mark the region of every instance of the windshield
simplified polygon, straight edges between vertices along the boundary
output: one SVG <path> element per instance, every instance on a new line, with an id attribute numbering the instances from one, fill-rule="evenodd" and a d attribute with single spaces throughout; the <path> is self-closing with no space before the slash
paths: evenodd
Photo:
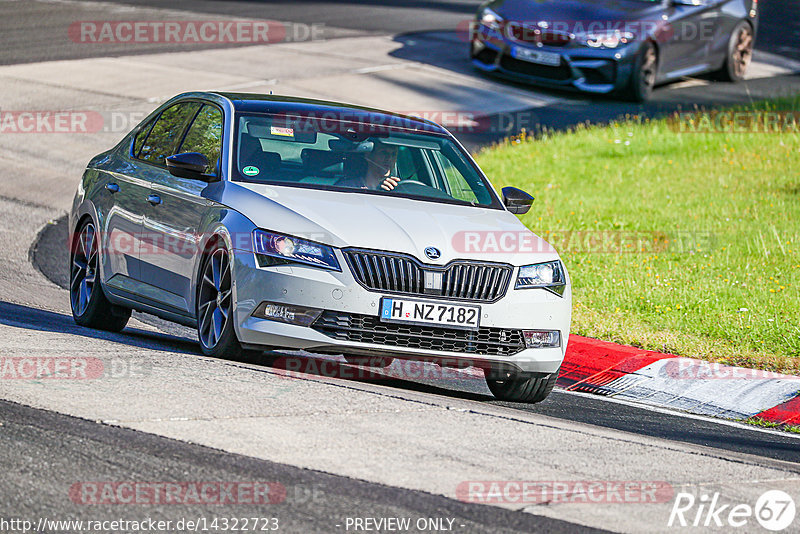
<path id="1" fill-rule="evenodd" d="M 443 136 L 415 133 L 382 125 L 349 122 L 336 119 L 247 114 L 237 116 L 236 139 L 235 179 L 242 181 L 372 194 L 400 196 L 423 200 L 500 208 L 500 203 L 472 161 L 454 142 Z"/>

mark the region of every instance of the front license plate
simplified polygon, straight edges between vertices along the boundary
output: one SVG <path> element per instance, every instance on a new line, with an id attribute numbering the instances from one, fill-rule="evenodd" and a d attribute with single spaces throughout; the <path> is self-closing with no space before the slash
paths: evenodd
<path id="1" fill-rule="evenodd" d="M 561 63 L 561 56 L 555 53 L 528 49 L 526 48 L 514 47 L 512 50 L 512 56 L 517 59 L 533 63 L 554 66 L 559 66 Z"/>
<path id="2" fill-rule="evenodd" d="M 388 322 L 427 325 L 438 325 L 464 329 L 475 330 L 479 328 L 481 306 L 455 304 L 384 297 L 381 301 L 381 321 Z"/>

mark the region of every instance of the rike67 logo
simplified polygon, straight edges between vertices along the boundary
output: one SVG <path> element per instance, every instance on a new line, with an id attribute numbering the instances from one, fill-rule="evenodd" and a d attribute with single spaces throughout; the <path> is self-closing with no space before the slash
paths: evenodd
<path id="1" fill-rule="evenodd" d="M 698 527 L 702 529 L 715 528 L 738 528 L 755 526 L 754 520 L 766 530 L 776 532 L 785 530 L 793 524 L 796 513 L 795 503 L 792 497 L 784 491 L 770 490 L 761 495 L 753 507 L 749 504 L 721 504 L 719 492 L 712 495 L 703 494 L 699 497 L 689 493 L 678 492 L 668 522 L 668 527 Z"/>

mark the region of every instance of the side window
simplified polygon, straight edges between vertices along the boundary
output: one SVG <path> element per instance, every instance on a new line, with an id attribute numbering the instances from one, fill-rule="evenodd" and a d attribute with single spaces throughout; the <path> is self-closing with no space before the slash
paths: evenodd
<path id="1" fill-rule="evenodd" d="M 156 119 L 154 117 L 146 124 L 141 128 L 135 139 L 133 148 L 132 153 L 133 157 L 138 157 L 144 143 Z"/>
<path id="2" fill-rule="evenodd" d="M 428 185 L 433 184 L 429 171 L 422 153 L 420 149 L 402 146 L 398 148 L 398 155 L 396 167 L 397 176 L 404 180 L 416 180 Z"/>
<path id="3" fill-rule="evenodd" d="M 206 156 L 209 164 L 205 174 L 215 174 L 217 170 L 217 164 L 220 156 L 222 135 L 222 112 L 215 106 L 205 104 L 194 120 L 178 152 L 182 153 L 189 152 L 197 152 Z"/>
<path id="4" fill-rule="evenodd" d="M 165 165 L 164 158 L 174 154 L 174 150 L 184 131 L 186 124 L 202 105 L 197 102 L 186 102 L 173 105 L 162 112 L 143 144 L 138 158 L 157 165 Z"/>
<path id="5" fill-rule="evenodd" d="M 446 156 L 439 151 L 432 151 L 434 157 L 438 162 L 444 172 L 444 178 L 449 189 L 449 193 L 453 198 L 469 202 L 478 202 L 476 194 L 462 174 L 452 163 Z"/>

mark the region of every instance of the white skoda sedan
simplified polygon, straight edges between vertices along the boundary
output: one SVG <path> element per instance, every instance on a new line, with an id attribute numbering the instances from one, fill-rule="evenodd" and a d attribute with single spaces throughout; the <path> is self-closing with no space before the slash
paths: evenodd
<path id="1" fill-rule="evenodd" d="M 489 388 L 498 398 L 522 402 L 541 402 L 551 391 L 565 353 L 570 324 L 571 294 L 569 277 L 555 250 L 521 224 L 515 215 L 529 211 L 533 197 L 515 188 L 504 188 L 500 196 L 462 146 L 443 128 L 428 121 L 349 105 L 273 96 L 219 93 L 190 93 L 177 96 L 156 110 L 115 147 L 90 161 L 72 208 L 71 301 L 75 321 L 88 327 L 121 330 L 134 308 L 197 328 L 203 353 L 236 359 L 244 351 L 282 348 L 341 355 L 357 365 L 386 366 L 396 358 L 428 361 L 446 366 L 483 368 Z"/>

